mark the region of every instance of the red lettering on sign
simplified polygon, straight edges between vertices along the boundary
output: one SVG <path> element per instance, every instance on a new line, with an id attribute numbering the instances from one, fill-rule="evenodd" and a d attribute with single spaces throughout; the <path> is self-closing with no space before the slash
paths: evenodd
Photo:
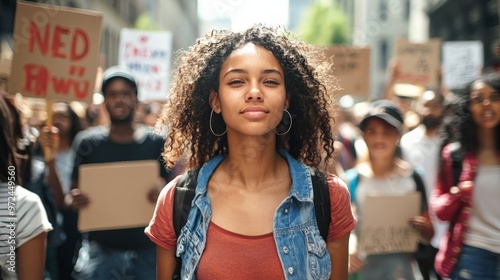
<path id="1" fill-rule="evenodd" d="M 66 95 L 69 93 L 70 87 L 72 83 L 72 80 L 70 79 L 54 77 L 52 77 L 52 85 L 56 93 Z"/>
<path id="2" fill-rule="evenodd" d="M 45 25 L 45 32 L 42 36 L 38 27 L 34 22 L 30 22 L 30 26 L 29 47 L 28 51 L 33 52 L 35 45 L 37 42 L 40 49 L 40 52 L 44 55 L 46 55 L 48 49 L 49 37 L 49 25 Z"/>
<path id="3" fill-rule="evenodd" d="M 49 42 L 50 44 L 50 55 L 55 58 L 60 58 L 65 59 L 69 56 L 72 61 L 81 60 L 87 56 L 90 48 L 88 34 L 83 29 L 77 28 L 73 31 L 68 27 L 57 25 L 53 28 L 53 33 L 51 39 L 51 28 L 50 24 L 46 24 L 42 33 L 39 27 L 34 22 L 30 22 L 29 52 L 33 52 L 36 47 L 38 47 L 42 55 L 47 55 L 49 48 Z M 69 49 L 65 42 L 71 42 Z M 70 41 L 64 38 L 71 35 Z"/>
<path id="4" fill-rule="evenodd" d="M 78 99 L 85 99 L 89 91 L 89 88 L 90 86 L 88 81 L 73 81 L 73 84 L 75 93 L 75 97 Z M 83 88 L 80 87 L 83 85 Z"/>
<path id="5" fill-rule="evenodd" d="M 73 61 L 81 59 L 87 55 L 89 50 L 89 42 L 87 34 L 84 30 L 77 28 L 74 33 L 72 40 L 71 51 L 71 58 Z M 78 44 L 78 39 L 79 37 L 81 42 L 82 40 L 82 47 L 79 53 L 77 48 Z"/>
<path id="6" fill-rule="evenodd" d="M 59 58 L 66 58 L 66 54 L 61 50 L 65 45 L 63 41 L 61 41 L 61 35 L 66 35 L 70 33 L 69 29 L 62 26 L 57 25 L 55 28 L 51 47 L 53 56 Z"/>
<path id="7" fill-rule="evenodd" d="M 49 72 L 45 67 L 37 65 L 31 64 L 26 64 L 24 68 L 26 78 L 23 87 L 23 91 L 31 93 L 35 95 L 43 97 L 46 96 L 47 90 L 47 84 Z"/>
<path id="8" fill-rule="evenodd" d="M 400 74 L 398 79 L 404 81 L 417 84 L 426 84 L 429 82 L 430 78 L 428 74 L 417 74 L 406 72 L 404 72 Z"/>
<path id="9" fill-rule="evenodd" d="M 49 71 L 45 66 L 32 64 L 26 64 L 24 68 L 25 76 L 26 78 L 24 82 L 23 91 L 41 97 L 46 97 L 49 87 L 57 94 L 66 96 L 72 93 L 77 100 L 83 100 L 88 96 L 90 87 L 90 82 L 86 80 L 79 80 L 66 77 L 51 76 Z M 75 76 L 82 76 L 87 70 L 81 66 L 71 66 L 70 71 L 70 75 Z"/>

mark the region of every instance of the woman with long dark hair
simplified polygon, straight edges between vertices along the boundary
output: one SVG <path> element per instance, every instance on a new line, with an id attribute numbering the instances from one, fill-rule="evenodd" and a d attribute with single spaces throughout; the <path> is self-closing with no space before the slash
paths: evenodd
<path id="1" fill-rule="evenodd" d="M 443 240 L 436 258 L 436 270 L 443 276 L 452 279 L 500 279 L 500 205 L 498 201 L 500 194 L 499 184 L 500 180 L 500 74 L 486 74 L 467 85 L 464 89 L 456 94 L 452 106 L 453 114 L 449 114 L 445 117 L 444 142 L 448 144 L 442 149 L 442 162 L 437 185 L 432 195 L 431 204 L 435 212 L 439 218 L 450 222 L 449 232 Z"/>

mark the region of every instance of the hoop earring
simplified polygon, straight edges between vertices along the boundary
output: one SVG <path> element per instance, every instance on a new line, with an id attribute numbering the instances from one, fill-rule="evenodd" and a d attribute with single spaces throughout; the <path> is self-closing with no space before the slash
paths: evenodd
<path id="1" fill-rule="evenodd" d="M 291 129 L 293 120 L 292 121 L 292 117 L 288 110 L 287 111 L 285 108 L 284 113 L 287 113 L 290 121 L 288 128 L 285 132 L 281 133 L 280 133 L 275 129 L 276 134 L 280 136 L 287 134 Z M 284 116 L 282 120 L 280 123 L 280 124 L 282 123 L 286 125 L 286 120 L 284 120 L 285 118 Z"/>
<path id="2" fill-rule="evenodd" d="M 220 137 L 224 135 L 227 131 L 227 125 L 225 130 L 224 132 L 220 134 L 216 134 L 213 129 L 212 124 L 212 119 L 214 110 L 212 108 L 210 115 L 209 123 L 211 132 L 212 132 L 212 134 L 218 137 Z"/>

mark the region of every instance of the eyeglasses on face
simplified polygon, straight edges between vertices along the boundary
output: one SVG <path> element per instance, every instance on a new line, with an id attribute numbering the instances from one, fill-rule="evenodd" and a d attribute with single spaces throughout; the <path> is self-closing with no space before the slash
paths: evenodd
<path id="1" fill-rule="evenodd" d="M 486 100 L 488 99 L 491 102 L 500 102 L 500 93 L 498 92 L 491 92 L 488 98 L 486 95 L 477 93 L 477 94 L 472 93 L 471 97 L 470 102 L 471 100 L 471 104 L 481 104 Z"/>

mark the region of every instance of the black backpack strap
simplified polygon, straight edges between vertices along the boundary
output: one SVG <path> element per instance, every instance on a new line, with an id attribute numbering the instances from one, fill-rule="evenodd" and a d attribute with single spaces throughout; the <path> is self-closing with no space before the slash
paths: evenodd
<path id="1" fill-rule="evenodd" d="M 182 228 L 186 223 L 191 208 L 191 204 L 195 194 L 197 179 L 200 168 L 196 168 L 188 171 L 183 174 L 175 187 L 174 193 L 173 214 L 173 219 L 174 229 L 176 236 L 179 236 Z"/>
<path id="2" fill-rule="evenodd" d="M 422 179 L 422 178 L 418 172 L 414 170 L 412 174 L 413 180 L 414 180 L 416 185 L 417 191 L 421 193 L 421 211 L 424 212 L 428 210 L 427 196 L 426 193 L 425 185 Z"/>
<path id="3" fill-rule="evenodd" d="M 176 185 L 174 191 L 173 214 L 173 219 L 174 231 L 177 237 L 179 236 L 181 230 L 187 222 L 188 216 L 191 209 L 192 203 L 193 198 L 194 198 L 198 175 L 200 168 L 196 168 L 188 171 L 183 174 Z M 182 260 L 180 257 L 176 257 L 176 266 L 174 274 L 172 279 L 180 279 L 180 275 L 182 266 Z"/>
<path id="4" fill-rule="evenodd" d="M 321 235 L 325 242 L 327 241 L 328 232 L 331 219 L 331 212 L 329 190 L 325 174 L 314 167 L 310 167 L 309 170 L 311 177 L 313 188 L 313 196 L 316 218 L 317 224 Z"/>

